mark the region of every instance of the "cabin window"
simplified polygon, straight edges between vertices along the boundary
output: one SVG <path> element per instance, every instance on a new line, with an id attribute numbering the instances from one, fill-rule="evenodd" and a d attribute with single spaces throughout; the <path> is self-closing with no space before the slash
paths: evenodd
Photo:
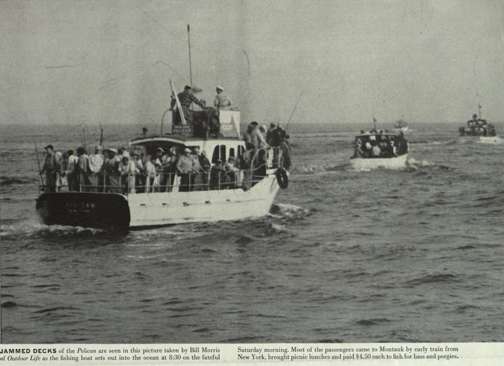
<path id="1" fill-rule="evenodd" d="M 214 150 L 212 157 L 212 163 L 215 164 L 219 159 L 223 162 L 227 161 L 226 160 L 226 146 L 224 145 L 219 145 L 215 147 Z"/>
<path id="2" fill-rule="evenodd" d="M 229 153 L 229 157 L 236 157 L 235 154 L 235 150 L 234 148 L 230 148 Z"/>

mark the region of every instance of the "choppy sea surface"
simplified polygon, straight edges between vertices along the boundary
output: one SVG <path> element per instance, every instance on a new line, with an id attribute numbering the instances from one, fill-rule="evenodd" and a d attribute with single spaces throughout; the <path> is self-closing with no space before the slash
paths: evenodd
<path id="1" fill-rule="evenodd" d="M 35 213 L 35 200 L 39 193 L 34 141 L 43 160 L 42 147 L 51 142 L 59 150 L 74 149 L 83 143 L 82 131 L 71 126 L 45 127 L 13 125 L 1 126 L 1 334 L 3 343 L 146 343 L 391 342 L 504 342 L 504 289 L 502 282 L 504 267 L 504 144 L 482 144 L 477 137 L 458 137 L 458 124 L 412 123 L 406 137 L 410 143 L 410 166 L 402 171 L 353 171 L 349 163 L 354 135 L 369 125 L 292 125 L 293 166 L 288 189 L 280 191 L 269 215 L 259 220 L 190 224 L 129 232 L 123 235 L 83 228 L 49 227 L 40 223 Z M 118 147 L 141 130 L 141 126 L 114 126 L 105 128 L 105 147 Z M 88 146 L 95 144 L 100 135 L 91 129 L 85 138 Z M 504 132 L 504 124 L 496 124 L 497 133 Z"/>

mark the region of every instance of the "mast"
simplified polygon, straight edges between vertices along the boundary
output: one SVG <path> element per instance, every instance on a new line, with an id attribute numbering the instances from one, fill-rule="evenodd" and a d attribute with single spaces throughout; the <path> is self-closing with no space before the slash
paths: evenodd
<path id="1" fill-rule="evenodd" d="M 191 88 L 193 86 L 192 79 L 192 73 L 191 58 L 191 54 L 190 37 L 190 26 L 188 23 L 187 28 L 188 36 L 188 40 L 189 58 L 189 64 L 190 80 L 190 84 Z"/>

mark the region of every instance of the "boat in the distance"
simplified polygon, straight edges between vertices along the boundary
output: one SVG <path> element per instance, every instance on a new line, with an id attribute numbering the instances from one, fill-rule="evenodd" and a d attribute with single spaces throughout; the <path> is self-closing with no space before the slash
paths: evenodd
<path id="1" fill-rule="evenodd" d="M 100 186 L 82 185 L 78 191 L 68 191 L 64 188 L 54 193 L 44 192 L 37 198 L 36 209 L 45 224 L 124 230 L 130 228 L 159 226 L 182 223 L 257 218 L 268 214 L 279 188 L 286 188 L 288 184 L 288 167 L 284 167 L 282 156 L 286 146 L 266 149 L 248 150 L 240 135 L 240 112 L 236 110 L 221 110 L 218 114 L 217 128 L 211 135 L 195 133 L 194 124 L 172 124 L 172 133 L 159 135 L 137 137 L 130 141 L 129 154 L 155 158 L 157 151 L 168 152 L 175 156 L 193 151 L 196 147 L 207 156 L 210 166 L 208 171 L 183 175 L 176 172 L 162 173 L 156 178 L 129 176 L 115 176 L 116 180 L 122 180 L 119 184 L 112 185 L 111 176 L 103 175 Z M 235 164 L 229 169 L 224 165 L 234 160 Z M 152 183 L 146 183 L 150 178 Z"/>
<path id="2" fill-rule="evenodd" d="M 379 168 L 392 169 L 402 169 L 407 167 L 408 147 L 408 143 L 402 131 L 394 132 L 390 132 L 383 130 L 377 130 L 374 128 L 368 132 L 362 131 L 355 137 L 354 148 L 354 154 L 350 160 L 352 167 L 356 170 L 367 170 Z"/>
<path id="3" fill-rule="evenodd" d="M 460 136 L 470 136 L 491 137 L 496 137 L 496 131 L 494 125 L 489 123 L 485 119 L 481 119 L 477 114 L 474 114 L 472 119 L 467 122 L 467 126 L 463 126 L 459 127 L 459 132 Z"/>
<path id="4" fill-rule="evenodd" d="M 409 128 L 408 123 L 401 119 L 397 121 L 396 121 L 394 125 L 394 129 L 400 131 L 398 130 L 405 132 L 409 130 Z"/>

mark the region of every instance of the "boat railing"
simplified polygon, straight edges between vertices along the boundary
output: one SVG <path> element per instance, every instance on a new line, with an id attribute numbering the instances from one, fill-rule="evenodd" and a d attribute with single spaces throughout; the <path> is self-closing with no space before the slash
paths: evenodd
<path id="1" fill-rule="evenodd" d="M 262 149 L 256 152 L 250 166 L 242 169 L 234 167 L 219 167 L 215 165 L 208 171 L 184 174 L 174 171 L 160 172 L 150 177 L 142 173 L 112 174 L 104 172 L 96 174 L 87 174 L 83 173 L 69 177 L 58 172 L 54 184 L 47 184 L 43 176 L 38 191 L 51 192 L 69 192 L 115 193 L 124 195 L 146 193 L 173 192 L 206 191 L 232 189 L 240 189 L 247 190 L 262 180 L 265 176 L 269 174 L 268 170 L 282 166 L 282 154 L 280 148 Z"/>

